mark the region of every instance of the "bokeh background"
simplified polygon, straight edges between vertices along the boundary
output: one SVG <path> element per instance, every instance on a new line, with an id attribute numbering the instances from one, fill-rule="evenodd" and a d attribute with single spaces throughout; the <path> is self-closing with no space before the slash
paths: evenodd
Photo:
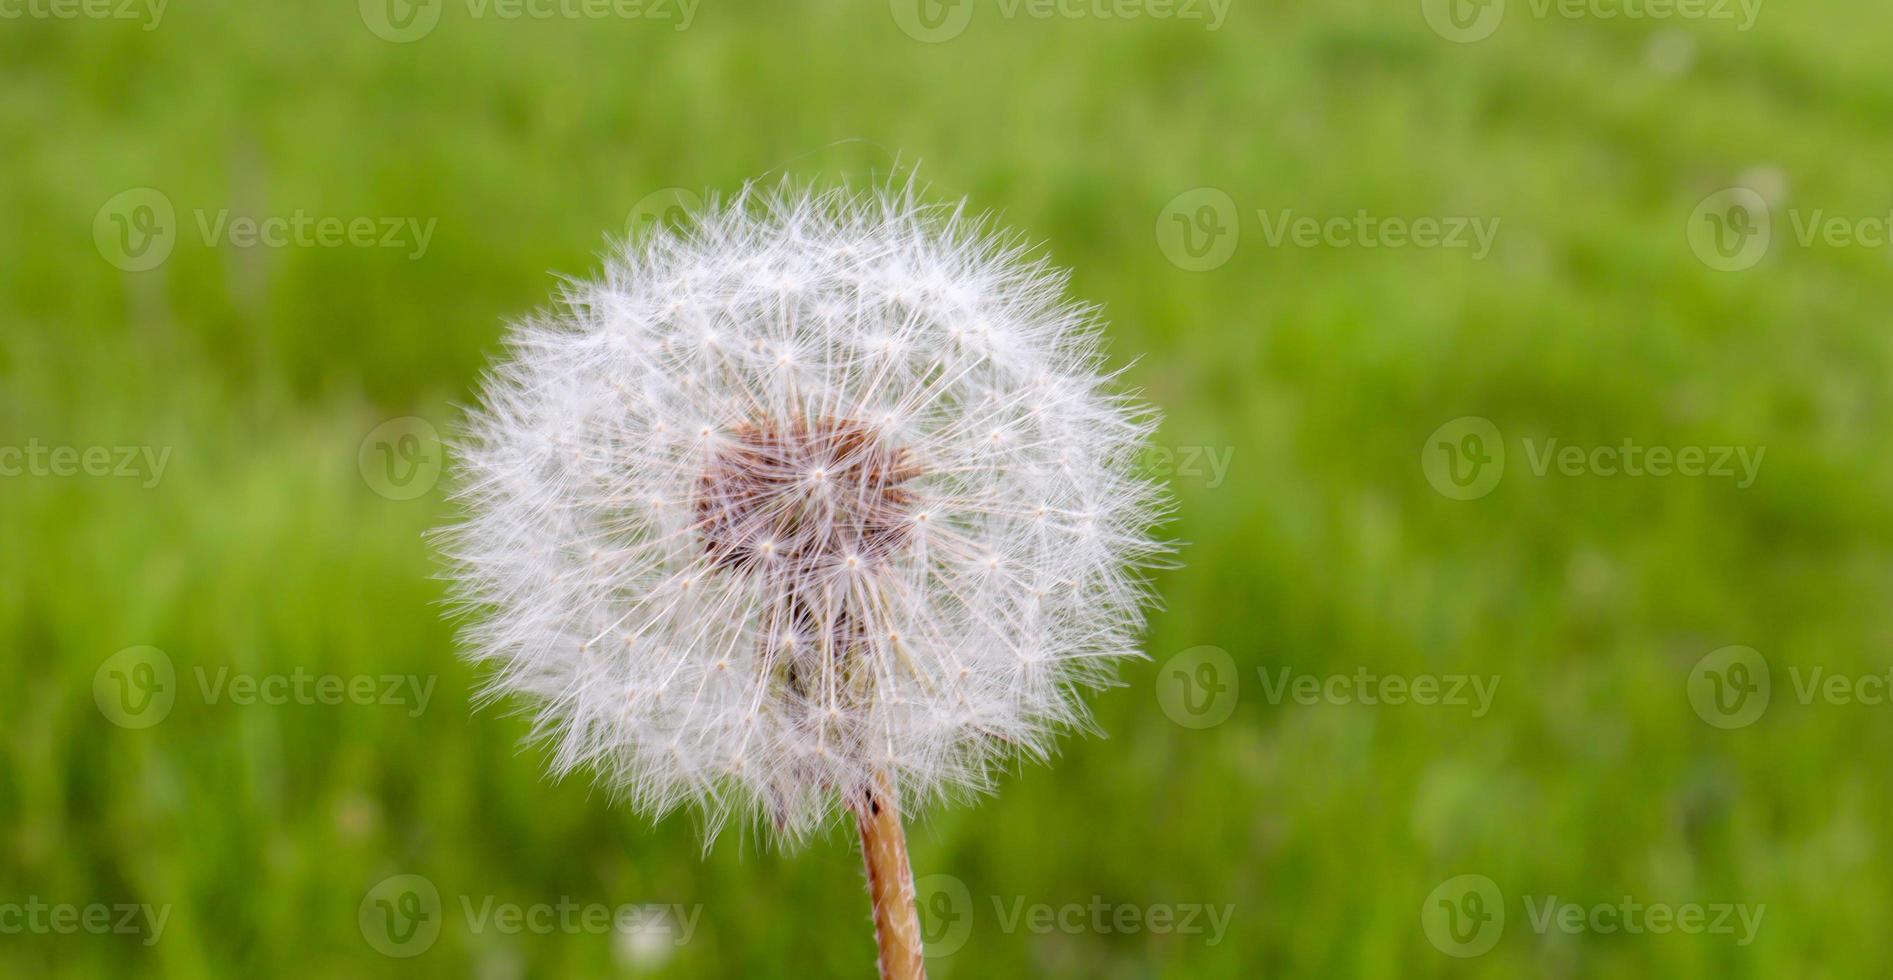
<path id="1" fill-rule="evenodd" d="M 0 447 L 146 447 L 167 460 L 128 475 L 0 476 L 0 904 L 144 904 L 169 910 L 161 935 L 0 930 L 0 973 L 10 976 L 872 976 L 873 943 L 855 840 L 845 825 L 790 856 L 732 831 L 705 855 L 689 817 L 651 825 L 579 780 L 551 785 L 518 717 L 469 707 L 478 679 L 457 661 L 425 532 L 448 513 L 431 430 L 449 434 L 508 318 L 540 306 L 563 275 L 592 272 L 606 236 L 673 216 L 663 203 L 765 177 L 866 182 L 917 169 L 930 197 L 992 208 L 1073 271 L 1073 292 L 1106 308 L 1115 361 L 1168 414 L 1151 467 L 1174 486 L 1182 567 L 1163 573 L 1145 661 L 1093 702 L 1106 737 L 1071 740 L 1057 763 L 1005 774 L 998 796 L 911 823 L 937 977 L 1867 976 L 1887 968 L 1893 557 L 1888 160 L 1893 160 L 1893 7 L 1867 0 L 1639 8 L 1361 1 L 1029 5 L 707 1 L 600 17 L 509 18 L 483 0 L 189 0 L 62 20 L 13 0 L 0 36 Z M 1742 447 L 1766 453 L 1754 479 L 1533 469 L 1550 439 L 1562 446 Z M 1531 911 L 1558 902 L 1764 909 L 1753 934 L 1534 929 Z M 512 934 L 472 924 L 462 907 L 560 902 L 694 908 L 694 928 Z M 295 674 L 432 683 L 427 704 L 238 704 L 204 695 L 204 678 Z M 236 245 L 219 221 L 296 215 L 431 224 L 426 246 Z M 1340 229 L 1312 243 L 1270 235 L 1288 215 L 1496 221 L 1491 249 L 1425 247 Z M 1223 933 L 1026 925 L 1014 908 L 1231 908 Z M 1490 705 L 1361 704 L 1359 677 L 1497 679 Z M 1464 442 L 1470 417 L 1500 435 L 1503 475 L 1467 500 L 1422 455 Z M 1481 912 L 1453 882 L 1468 874 L 1497 888 L 1503 928 L 1439 939 L 1440 916 Z M 439 894 L 435 936 L 373 935 L 377 916 L 407 908 L 411 874 Z M 1284 675 L 1323 683 L 1312 704 L 1268 694 Z M 167 664 L 175 703 L 154 709 L 136 694 Z M 1845 688 L 1799 693 L 1818 669 Z M 1804 234 L 1836 217 L 1849 235 Z"/>

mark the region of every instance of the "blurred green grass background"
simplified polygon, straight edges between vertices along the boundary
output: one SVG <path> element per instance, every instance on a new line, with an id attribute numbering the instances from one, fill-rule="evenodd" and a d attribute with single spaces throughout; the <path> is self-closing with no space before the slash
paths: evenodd
<path id="1" fill-rule="evenodd" d="M 916 874 L 952 874 L 971 894 L 969 939 L 931 965 L 936 977 L 1866 976 L 1886 972 L 1889 707 L 1796 701 L 1787 669 L 1885 675 L 1893 642 L 1888 249 L 1799 244 L 1786 211 L 1883 218 L 1893 205 L 1892 7 L 1864 0 L 1768 5 L 1747 33 L 1718 21 L 1539 16 L 1518 0 L 1492 38 L 1456 45 L 1433 33 L 1416 2 L 1235 2 L 1219 30 L 1176 18 L 1012 18 L 978 0 L 963 35 L 931 45 L 904 34 L 888 5 L 704 0 L 687 31 L 646 19 L 507 21 L 449 2 L 432 34 L 408 44 L 377 38 L 352 2 L 175 3 L 149 32 L 133 21 L 0 21 L 0 445 L 171 446 L 162 481 L 14 476 L 0 482 L 0 901 L 169 905 L 163 937 L 0 934 L 5 976 L 872 976 L 872 935 L 854 840 L 845 826 L 789 857 L 730 832 L 704 857 L 688 817 L 652 826 L 581 781 L 549 785 L 520 718 L 468 707 L 477 679 L 457 662 L 424 532 L 445 518 L 440 489 L 408 502 L 378 496 L 357 467 L 363 439 L 386 420 L 415 415 L 449 431 L 508 318 L 544 303 L 559 274 L 585 274 L 640 200 L 666 187 L 727 191 L 758 175 L 855 181 L 917 165 L 933 196 L 993 208 L 1074 271 L 1074 293 L 1106 307 L 1115 359 L 1167 414 L 1162 445 L 1231 452 L 1225 480 L 1175 474 L 1183 568 L 1163 574 L 1148 650 L 1095 705 L 1107 737 L 1071 741 L 1056 764 L 1007 774 L 997 797 L 912 822 Z M 602 935 L 475 932 L 458 913 L 460 896 L 501 902 L 678 903 L 703 910 L 690 943 L 633 946 Z M 1270 246 L 1256 216 L 1286 209 L 1314 216 L 1476 216 L 1503 222 L 1490 256 L 1449 249 Z M 1533 475 L 1520 443 L 1766 447 L 1758 480 Z M 1766 906 L 1756 937 L 1533 931 L 1521 898 Z M 206 705 L 197 671 L 437 677 L 426 712 L 381 705 Z M 1257 670 L 1298 674 L 1497 675 L 1493 708 L 1267 703 Z M 242 248 L 204 242 L 195 214 L 435 219 L 430 248 Z M 1709 269 L 1685 235 L 1698 201 L 1733 184 L 1766 185 L 1778 222 L 1771 254 L 1744 273 Z M 1234 905 L 1223 936 L 1006 928 L 999 908 L 1093 902 L 1119 906 Z M 1505 434 L 1510 465 L 1493 493 L 1465 502 L 1434 492 L 1418 461 L 1429 432 L 1462 415 L 1487 418 Z M 1508 898 L 1506 931 L 1490 953 L 1459 960 L 1428 943 L 1420 913 L 1434 887 L 1463 872 L 1490 876 Z M 1692 665 L 1730 643 L 1756 647 L 1775 670 L 1770 710 L 1745 729 L 1706 725 L 1686 697 Z M 378 881 L 422 874 L 446 901 L 440 940 L 414 959 L 386 958 L 366 941 L 357 911 Z M 146 730 L 114 726 L 92 696 L 105 658 L 136 644 L 162 649 L 182 688 L 170 716 Z M 102 205 L 140 186 L 161 191 L 181 223 L 174 253 L 149 272 L 115 269 L 92 238 Z M 1229 651 L 1242 686 L 1230 719 L 1200 731 L 1174 723 L 1157 700 L 1163 661 L 1199 644 Z M 1177 196 L 1207 186 L 1236 203 L 1241 239 L 1225 265 L 1193 272 L 1168 261 L 1154 231 Z"/>

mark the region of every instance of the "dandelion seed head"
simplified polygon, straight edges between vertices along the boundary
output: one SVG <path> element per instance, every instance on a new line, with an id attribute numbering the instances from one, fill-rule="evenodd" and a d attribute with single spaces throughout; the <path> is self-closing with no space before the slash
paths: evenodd
<path id="1" fill-rule="evenodd" d="M 1133 464 L 1157 420 L 1104 370 L 1096 312 L 1065 299 L 1065 275 L 963 209 L 922 206 L 912 185 L 864 193 L 749 189 L 696 215 L 687 228 L 624 243 L 595 281 L 569 283 L 556 309 L 516 324 L 458 447 L 460 520 L 443 532 L 469 657 L 490 672 L 486 694 L 529 710 L 556 775 L 588 770 L 612 791 L 653 816 L 694 804 L 712 835 L 732 816 L 756 820 L 792 844 L 819 827 L 887 771 L 914 805 L 988 790 L 1001 763 L 1049 756 L 1060 733 L 1090 725 L 1082 691 L 1111 682 L 1118 660 L 1137 654 L 1148 590 L 1142 572 L 1165 554 L 1150 532 L 1167 504 Z"/>

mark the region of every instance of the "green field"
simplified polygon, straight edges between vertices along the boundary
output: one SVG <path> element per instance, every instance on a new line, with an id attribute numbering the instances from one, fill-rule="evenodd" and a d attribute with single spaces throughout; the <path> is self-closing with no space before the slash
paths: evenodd
<path id="1" fill-rule="evenodd" d="M 432 7 L 180 0 L 119 19 L 46 17 L 51 0 L 0 0 L 0 825 L 0 976 L 869 977 L 873 937 L 853 830 L 842 824 L 793 855 L 732 830 L 706 855 L 687 815 L 653 825 L 581 779 L 552 785 L 520 717 L 470 706 L 480 678 L 459 662 L 427 531 L 448 519 L 439 455 L 384 434 L 453 430 L 509 319 L 535 309 L 667 188 L 726 193 L 754 177 L 857 184 L 917 170 L 929 198 L 990 208 L 1073 272 L 1073 294 L 1105 308 L 1114 363 L 1167 414 L 1152 466 L 1173 484 L 1181 567 L 1162 573 L 1144 661 L 1093 701 L 1106 738 L 1071 739 L 1055 763 L 1004 773 L 996 797 L 914 818 L 910 835 L 939 977 L 1860 977 L 1893 970 L 1873 935 L 1893 914 L 1892 811 L 1893 330 L 1891 6 L 1860 0 L 1741 7 L 1561 5 L 1512 0 L 1491 36 L 1460 44 L 1431 29 L 1420 0 L 1040 5 L 961 0 L 933 43 L 905 3 L 663 2 L 596 17 L 509 18 L 507 0 L 435 0 Z M 623 936 L 581 927 L 506 929 L 483 908 L 679 905 L 688 922 Z M 398 875 L 421 875 L 439 894 L 438 937 L 399 959 L 366 929 Z M 1486 420 L 1506 450 L 1502 478 L 1471 500 L 1421 454 L 1493 450 L 1464 440 L 1465 416 Z M 1477 909 L 1451 881 L 1480 874 L 1499 890 L 1504 924 L 1458 946 L 1427 926 Z M 247 704 L 241 681 L 368 678 L 374 695 Z M 175 672 L 162 720 L 110 709 L 155 664 Z M 52 906 L 145 909 L 127 929 L 59 923 Z M 1731 645 L 1772 680 L 1765 712 L 1727 662 L 1702 658 Z M 1387 683 L 1465 694 L 1446 704 L 1379 704 Z M 286 237 L 246 244 L 247 222 L 266 219 Z"/>

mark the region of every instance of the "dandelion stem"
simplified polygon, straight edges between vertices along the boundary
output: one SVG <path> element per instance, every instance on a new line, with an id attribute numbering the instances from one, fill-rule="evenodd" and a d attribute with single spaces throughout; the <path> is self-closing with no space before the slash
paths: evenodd
<path id="1" fill-rule="evenodd" d="M 926 975 L 910 860 L 896 794 L 891 780 L 884 772 L 878 779 L 878 785 L 863 792 L 863 799 L 854 806 L 859 825 L 876 928 L 882 980 L 925 980 Z"/>

